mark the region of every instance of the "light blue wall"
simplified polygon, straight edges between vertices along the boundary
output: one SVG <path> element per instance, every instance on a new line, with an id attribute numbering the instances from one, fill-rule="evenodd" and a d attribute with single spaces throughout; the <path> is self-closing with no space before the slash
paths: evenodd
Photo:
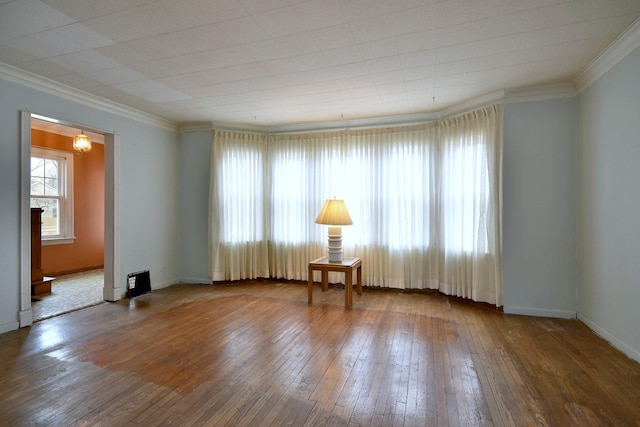
<path id="1" fill-rule="evenodd" d="M 579 305 L 579 318 L 597 332 L 633 358 L 640 361 L 640 232 L 640 49 L 636 49 L 579 96 L 578 108 L 580 125 L 578 154 L 579 178 L 579 278 L 580 282 Z"/>
<path id="2" fill-rule="evenodd" d="M 0 78 L 0 294 L 0 332 L 17 327 L 20 289 L 19 277 L 20 271 L 20 110 L 25 110 L 98 129 L 114 132 L 120 137 L 120 149 L 118 153 L 119 171 L 119 206 L 120 234 L 119 259 L 122 277 L 117 278 L 125 290 L 127 273 L 147 269 L 151 270 L 152 285 L 156 288 L 175 283 L 178 278 L 178 184 L 180 179 L 178 161 L 178 137 L 176 132 L 109 113 Z"/>
<path id="3" fill-rule="evenodd" d="M 506 104 L 504 119 L 503 186 L 503 222 L 504 312 L 557 317 L 575 317 L 577 306 L 576 246 L 576 165 L 577 111 L 575 97 L 550 100 Z"/>
<path id="4" fill-rule="evenodd" d="M 185 132 L 180 135 L 180 169 L 181 173 L 180 186 L 180 229 L 182 238 L 180 248 L 180 275 L 182 282 L 211 283 L 208 273 L 208 227 L 210 162 L 212 139 L 212 133 L 210 129 L 205 131 Z"/>

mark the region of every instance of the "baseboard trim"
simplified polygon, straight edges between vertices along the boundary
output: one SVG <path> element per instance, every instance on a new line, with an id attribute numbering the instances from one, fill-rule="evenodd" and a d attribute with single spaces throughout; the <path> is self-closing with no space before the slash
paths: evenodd
<path id="1" fill-rule="evenodd" d="M 29 326 L 33 324 L 33 313 L 31 308 L 19 312 L 19 327 L 24 327 Z"/>
<path id="2" fill-rule="evenodd" d="M 0 334 L 2 334 L 10 331 L 15 330 L 19 328 L 19 322 L 11 322 L 9 323 L 8 323 L 0 325 Z"/>
<path id="3" fill-rule="evenodd" d="M 561 318 L 570 319 L 575 319 L 577 315 L 576 311 L 562 310 L 548 309 L 544 309 L 532 307 L 526 307 L 510 306 L 504 305 L 504 314 L 510 314 L 523 315 L 541 317 Z"/>
<path id="4" fill-rule="evenodd" d="M 58 272 L 45 272 L 45 275 L 54 277 L 72 274 L 90 271 L 95 270 L 104 269 L 104 265 L 97 265 L 99 266 L 84 267 L 76 269 L 60 271 Z"/>
<path id="5" fill-rule="evenodd" d="M 587 325 L 593 332 L 610 343 L 614 347 L 619 350 L 632 359 L 640 363 L 640 351 L 631 347 L 606 330 L 588 318 L 583 313 L 577 312 L 577 319 Z"/>
<path id="6" fill-rule="evenodd" d="M 178 283 L 180 282 L 176 279 L 172 280 L 154 284 L 152 284 L 152 289 L 160 289 L 168 287 Z"/>
<path id="7" fill-rule="evenodd" d="M 189 284 L 205 284 L 210 285 L 213 283 L 211 279 L 207 278 L 180 278 L 178 282 L 178 283 Z"/>

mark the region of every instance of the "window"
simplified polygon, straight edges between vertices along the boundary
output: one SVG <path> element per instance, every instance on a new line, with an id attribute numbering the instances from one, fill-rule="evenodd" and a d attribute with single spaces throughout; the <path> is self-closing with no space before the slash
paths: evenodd
<path id="1" fill-rule="evenodd" d="M 274 277 L 295 280 L 306 279 L 308 261 L 326 252 L 326 229 L 313 222 L 325 199 L 333 197 L 344 199 L 355 224 L 345 229 L 343 245 L 346 256 L 359 256 L 366 267 L 364 280 L 372 286 L 439 289 L 444 293 L 502 305 L 500 189 L 502 148 L 502 106 L 494 105 L 447 119 L 405 127 L 351 129 L 335 132 L 267 136 L 256 145 L 253 134 L 216 132 L 213 140 L 212 174 L 211 215 L 210 242 L 211 254 L 210 273 L 213 280 L 234 280 L 261 277 Z"/>
<path id="2" fill-rule="evenodd" d="M 72 243 L 74 239 L 73 220 L 73 155 L 67 152 L 36 147 L 31 147 L 31 171 L 30 202 L 31 208 L 43 208 L 42 219 L 42 238 L 43 244 L 53 244 Z"/>

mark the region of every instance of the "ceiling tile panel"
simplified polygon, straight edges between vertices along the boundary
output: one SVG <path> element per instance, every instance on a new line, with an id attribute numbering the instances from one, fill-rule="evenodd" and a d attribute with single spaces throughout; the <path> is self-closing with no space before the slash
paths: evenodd
<path id="1" fill-rule="evenodd" d="M 319 121 L 327 118 L 358 117 L 435 111 L 496 90 L 568 81 L 640 16 L 640 1 L 634 0 L 269 0 L 38 0 L 0 1 L 0 61 L 132 107 L 173 120 L 208 120 L 270 124 Z"/>
<path id="2" fill-rule="evenodd" d="M 18 37 L 34 34 L 54 28 L 66 25 L 73 24 L 75 21 L 57 10 L 48 6 L 37 0 L 19 0 L 0 5 L 0 42 L 14 39 Z"/>
<path id="3" fill-rule="evenodd" d="M 307 30 L 305 23 L 300 19 L 292 7 L 286 7 L 267 11 L 254 15 L 255 22 L 272 38 L 275 38 L 303 32 Z"/>
<path id="4" fill-rule="evenodd" d="M 397 56 L 399 52 L 398 51 L 398 47 L 395 38 L 387 38 L 389 39 L 379 40 L 374 42 L 370 42 L 364 43 L 358 45 L 362 56 L 365 60 L 377 58 L 390 57 Z"/>
<path id="5" fill-rule="evenodd" d="M 330 28 L 346 24 L 348 20 L 343 13 L 341 0 L 332 0 L 316 1 L 312 0 L 294 4 L 293 7 L 297 14 L 304 23 L 308 30 Z"/>
<path id="6" fill-rule="evenodd" d="M 111 0 L 107 1 L 101 0 L 42 0 L 42 2 L 72 18 L 77 21 L 81 21 L 97 17 L 119 12 L 124 10 L 131 9 L 150 3 L 157 1 L 155 0 Z"/>
<path id="7" fill-rule="evenodd" d="M 396 42 L 398 47 L 398 51 L 402 53 L 408 53 L 426 50 L 435 48 L 439 46 L 438 41 L 439 35 L 443 32 L 440 30 L 429 30 L 411 34 L 403 35 L 396 37 Z"/>
<path id="8" fill-rule="evenodd" d="M 154 36 L 196 27 L 217 22 L 221 22 L 245 16 L 245 12 L 240 8 L 231 9 L 223 8 L 218 9 L 213 6 L 217 3 L 208 2 L 204 0 L 160 0 L 150 4 L 146 4 L 107 15 L 84 21 L 89 26 L 95 30 L 119 42 Z"/>
<path id="9" fill-rule="evenodd" d="M 94 48 L 107 45 L 114 43 L 112 40 L 88 28 L 82 24 L 72 24 L 46 31 L 17 38 L 6 42 L 6 44 L 13 47 L 24 51 L 32 55 L 43 58 L 55 56 Z"/>
<path id="10" fill-rule="evenodd" d="M 0 43 L 0 62 L 17 65 L 25 62 L 30 61 L 37 60 L 39 56 L 28 53 L 21 49 L 10 46 L 5 43 Z"/>
<path id="11" fill-rule="evenodd" d="M 327 64 L 332 65 L 338 65 L 347 64 L 355 62 L 362 62 L 363 59 L 357 46 L 349 46 L 340 48 L 328 50 L 323 52 L 326 58 Z"/>
<path id="12" fill-rule="evenodd" d="M 246 16 L 243 17 L 218 23 L 218 26 L 230 39 L 239 44 L 243 44 L 268 40 L 270 37 L 268 33 L 259 25 L 253 16 Z"/>
<path id="13" fill-rule="evenodd" d="M 349 26 L 345 24 L 341 24 L 341 25 L 313 30 L 309 32 L 310 35 L 315 42 L 324 49 L 333 49 L 352 45 L 356 44 L 355 38 L 353 35 Z"/>

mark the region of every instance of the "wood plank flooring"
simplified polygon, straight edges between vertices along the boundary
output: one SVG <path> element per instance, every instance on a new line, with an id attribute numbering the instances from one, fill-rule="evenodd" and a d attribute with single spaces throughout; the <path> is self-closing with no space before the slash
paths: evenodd
<path id="1" fill-rule="evenodd" d="M 314 288 L 314 304 L 308 305 L 306 283 L 265 281 L 222 285 L 177 285 L 129 300 L 100 305 L 40 322 L 30 327 L 0 335 L 0 425 L 60 425 L 147 426 L 163 425 L 260 426 L 526 426 L 530 425 L 557 426 L 640 425 L 640 365 L 624 356 L 578 321 L 505 315 L 431 293 L 409 293 L 365 289 L 363 296 L 354 295 L 354 309 L 344 309 L 344 290 Z"/>

